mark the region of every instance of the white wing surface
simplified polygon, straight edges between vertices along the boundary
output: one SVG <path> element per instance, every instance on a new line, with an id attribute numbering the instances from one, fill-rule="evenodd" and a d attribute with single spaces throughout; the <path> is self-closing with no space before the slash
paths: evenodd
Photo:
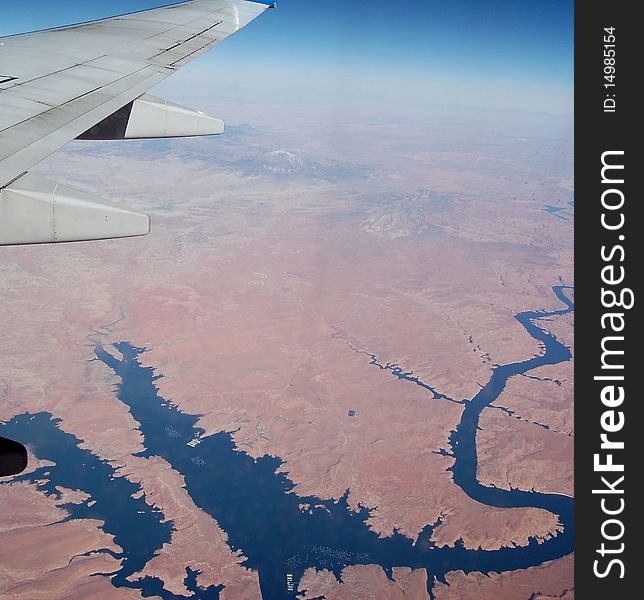
<path id="1" fill-rule="evenodd" d="M 221 121 L 145 94 L 151 87 L 242 28 L 270 6 L 263 4 L 239 0 L 194 0 L 164 7 L 71 26 L 0 38 L 0 244 L 31 243 L 144 235 L 149 229 L 148 217 L 132 210 L 132 221 L 126 225 L 128 209 L 101 202 L 85 193 L 77 199 L 72 188 L 58 190 L 56 184 L 45 185 L 42 179 L 27 173 L 29 169 L 68 142 L 79 137 L 98 139 L 119 139 L 129 137 L 167 137 L 221 133 L 224 129 Z"/>

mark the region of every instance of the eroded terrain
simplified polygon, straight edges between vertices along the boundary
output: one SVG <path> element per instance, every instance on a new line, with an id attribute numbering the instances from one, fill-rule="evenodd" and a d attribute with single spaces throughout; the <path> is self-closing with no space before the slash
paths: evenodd
<path id="1" fill-rule="evenodd" d="M 220 139 L 141 143 L 72 144 L 39 168 L 48 177 L 134 204 L 153 213 L 153 232 L 148 238 L 61 246 L 3 249 L 0 264 L 3 310 L 0 320 L 0 419 L 47 410 L 95 456 L 110 462 L 118 476 L 139 484 L 144 501 L 159 508 L 174 528 L 171 539 L 134 579 L 147 575 L 159 577 L 168 591 L 186 595 L 186 566 L 196 570 L 199 586 L 223 586 L 221 598 L 260 598 L 258 575 L 243 566 L 244 557 L 227 546 L 228 533 L 186 494 L 182 476 L 160 458 L 134 456 L 145 449 L 137 423 L 114 392 L 119 378 L 96 357 L 96 347 L 126 340 L 148 350 L 140 359 L 156 370 L 159 394 L 187 413 L 199 415 L 205 435 L 229 431 L 238 450 L 258 459 L 267 454 L 279 458 L 296 495 L 328 499 L 347 495 L 350 508 L 369 507 L 368 525 L 382 537 L 398 532 L 414 541 L 427 524 L 437 524 L 431 538 L 439 546 L 496 549 L 547 539 L 558 533 L 557 515 L 537 508 L 508 509 L 485 506 L 466 495 L 452 480 L 449 436 L 460 420 L 464 405 L 489 378 L 495 365 L 521 361 L 540 352 L 539 345 L 514 318 L 519 311 L 559 309 L 552 285 L 572 282 L 572 223 L 542 209 L 544 205 L 569 205 L 570 150 L 559 122 L 531 123 L 500 123 L 494 132 L 467 122 L 459 125 L 368 122 L 338 127 L 335 142 L 322 148 L 318 141 L 330 133 L 309 123 L 306 131 L 282 121 L 263 129 L 240 125 Z M 118 548 L 92 519 L 65 521 L 65 502 L 88 502 L 83 490 L 65 491 L 59 499 L 29 484 L 5 482 L 0 488 L 3 503 L 21 507 L 0 516 L 0 535 L 36 562 L 5 558 L 0 593 L 12 597 L 34 597 L 48 589 L 52 598 L 92 592 L 92 597 L 137 597 L 138 591 L 112 587 L 106 574 L 118 570 Z M 482 413 L 478 438 L 478 480 L 485 485 L 572 495 L 572 364 L 562 363 L 512 378 L 497 401 Z M 486 578 L 455 573 L 435 587 L 436 598 L 571 596 L 572 565 L 565 557 L 547 565 Z M 330 571 L 307 572 L 299 586 L 309 597 L 358 598 L 361 590 L 378 589 L 383 598 L 427 597 L 427 572 L 395 569 L 391 579 L 377 564 L 347 567 L 340 583 Z M 572 322 L 568 315 L 539 324 L 572 348 Z M 26 550 L 41 543 L 43 527 L 57 549 L 55 562 Z M 396 377 L 389 365 L 399 366 L 435 391 Z M 526 594 L 502 596 L 509 587 Z"/>

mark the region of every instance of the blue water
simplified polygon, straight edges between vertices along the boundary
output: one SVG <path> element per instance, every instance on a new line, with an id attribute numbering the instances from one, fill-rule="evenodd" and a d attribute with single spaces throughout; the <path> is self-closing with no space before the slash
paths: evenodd
<path id="1" fill-rule="evenodd" d="M 545 205 L 543 210 L 563 220 L 567 221 L 571 220 L 566 216 L 558 214 L 561 211 L 566 210 L 566 207 L 559 207 L 551 205 Z M 572 206 L 571 202 L 568 204 Z"/>
<path id="2" fill-rule="evenodd" d="M 244 565 L 258 571 L 263 597 L 267 600 L 297 597 L 287 590 L 287 574 L 297 582 L 307 567 L 331 569 L 339 579 L 343 567 L 354 564 L 380 564 L 389 575 L 394 566 L 428 569 L 430 596 L 435 576 L 439 581 L 450 570 L 497 572 L 529 567 L 569 554 L 573 549 L 573 500 L 566 496 L 482 486 L 477 480 L 476 434 L 480 412 L 496 400 L 510 378 L 541 366 L 571 360 L 570 349 L 535 324 L 540 319 L 573 311 L 573 305 L 564 293 L 568 286 L 560 285 L 552 289 L 565 308 L 553 311 L 531 311 L 518 314 L 516 318 L 543 347 L 540 354 L 519 362 L 495 367 L 487 384 L 472 399 L 456 401 L 463 404 L 462 419 L 450 437 L 454 481 L 472 498 L 484 504 L 511 509 L 517 507 L 539 507 L 558 515 L 564 531 L 544 542 L 492 551 L 464 549 L 461 543 L 452 548 L 437 548 L 429 539 L 436 524 L 429 524 L 415 541 L 398 534 L 381 539 L 366 526 L 368 508 L 353 513 L 348 507 L 346 493 L 338 502 L 294 495 L 286 475 L 276 473 L 282 461 L 267 456 L 256 461 L 236 448 L 230 434 L 222 433 L 205 438 L 194 449 L 186 443 L 204 432 L 195 427 L 199 416 L 183 413 L 156 393 L 154 369 L 140 365 L 139 357 L 145 350 L 124 342 L 115 345 L 123 357 L 119 360 L 98 346 L 96 355 L 121 378 L 118 395 L 138 422 L 145 439 L 145 456 L 160 455 L 184 476 L 187 489 L 196 504 L 214 517 L 228 534 L 230 546 L 248 558 Z M 121 478 L 115 478 L 111 466 L 78 447 L 79 441 L 57 428 L 58 422 L 46 413 L 18 416 L 0 427 L 0 434 L 33 444 L 37 454 L 58 464 L 22 477 L 34 481 L 47 477 L 49 482 L 40 487 L 53 494 L 55 485 L 86 490 L 97 503 L 67 506 L 73 518 L 91 517 L 105 521 L 104 530 L 117 536 L 116 541 L 123 549 L 124 564 L 112 579 L 115 586 L 141 587 L 143 594 L 174 598 L 158 579 L 149 578 L 136 584 L 124 579 L 141 568 L 168 539 L 173 525 L 161 522 L 163 516 L 132 496 L 140 487 Z M 395 365 L 380 365 L 372 354 L 370 363 L 429 391 L 428 402 L 454 401 Z M 201 589 L 196 586 L 196 572 L 186 570 L 186 580 L 194 598 L 218 598 L 220 588 Z M 322 506 L 309 512 L 300 510 L 301 503 Z"/>

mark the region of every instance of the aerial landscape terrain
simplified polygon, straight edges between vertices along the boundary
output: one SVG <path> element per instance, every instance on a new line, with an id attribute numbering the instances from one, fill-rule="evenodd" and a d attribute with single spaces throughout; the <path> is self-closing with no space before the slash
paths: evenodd
<path id="1" fill-rule="evenodd" d="M 152 215 L 150 235 L 129 239 L 0 248 L 0 436 L 20 441 L 30 452 L 26 472 L 0 480 L 0 598 L 23 600 L 160 598 L 210 600 L 574 600 L 573 443 L 574 280 L 573 269 L 572 3 L 415 3 L 413 10 L 391 10 L 391 3 L 296 3 L 287 1 L 212 52 L 154 89 L 153 93 L 225 120 L 224 135 L 189 139 L 74 141 L 36 166 L 32 172 Z M 108 8 L 62 0 L 54 15 L 20 6 L 0 29 L 0 35 L 57 24 L 101 17 Z M 112 11 L 150 8 L 155 0 L 113 1 Z"/>
<path id="2" fill-rule="evenodd" d="M 410 123 L 371 119 L 334 123 L 334 132 L 306 119 L 229 127 L 226 135 L 215 139 L 116 143 L 73 143 L 40 166 L 42 174 L 117 200 L 126 199 L 153 213 L 153 234 L 143 239 L 4 249 L 0 263 L 3 297 L 0 429 L 28 444 L 32 456 L 28 473 L 0 485 L 4 510 L 0 522 L 0 592 L 5 598 L 134 597 L 157 590 L 158 597 L 258 598 L 280 578 L 283 590 L 263 597 L 340 598 L 572 598 L 571 555 L 543 561 L 539 550 L 566 536 L 562 516 L 535 503 L 500 506 L 479 501 L 455 482 L 453 434 L 471 402 L 498 368 L 545 355 L 544 342 L 531 336 L 517 316 L 524 312 L 565 351 L 573 348 L 571 314 L 552 288 L 572 301 L 572 196 L 568 123 L 555 117 L 524 118 L 518 114 L 476 123 L 465 116 Z M 569 355 L 510 376 L 497 397 L 480 414 L 476 436 L 477 482 L 488 488 L 572 497 L 572 367 Z M 180 455 L 191 456 L 193 471 L 205 473 L 217 454 L 227 452 L 240 473 L 202 482 L 213 496 L 228 486 L 257 486 L 257 516 L 285 511 L 310 521 L 311 549 L 263 574 L 271 535 L 289 535 L 289 527 L 266 530 L 267 546 L 248 547 L 245 525 L 203 501 Z M 413 567 L 421 543 L 446 552 L 484 552 L 493 563 L 498 552 L 526 549 L 525 562 L 499 572 L 449 558 L 454 569 Z M 149 516 L 148 555 L 127 559 L 132 550 L 103 508 L 116 493 L 115 481 L 123 481 L 120 503 L 137 502 L 131 512 Z M 147 402 L 175 410 L 164 431 L 180 450 L 155 450 L 154 416 L 127 399 L 127 376 L 149 377 Z M 318 523 L 338 511 L 347 522 L 336 547 L 315 540 Z M 66 434 L 70 453 L 60 465 L 43 440 L 55 431 Z M 106 470 L 107 484 L 88 483 L 76 472 L 90 457 Z M 383 560 L 352 548 L 353 528 L 368 548 L 383 548 Z M 186 445 L 184 417 L 201 445 Z"/>

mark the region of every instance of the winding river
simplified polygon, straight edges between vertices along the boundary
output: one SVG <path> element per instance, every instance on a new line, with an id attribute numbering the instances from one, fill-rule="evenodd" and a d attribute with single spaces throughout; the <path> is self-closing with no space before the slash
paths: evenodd
<path id="1" fill-rule="evenodd" d="M 204 434 L 196 425 L 199 416 L 183 413 L 156 392 L 154 369 L 140 365 L 139 357 L 145 350 L 124 342 L 115 345 L 120 355 L 119 359 L 98 345 L 95 355 L 120 377 L 118 396 L 141 426 L 147 456 L 160 455 L 184 476 L 187 490 L 196 504 L 214 517 L 228 534 L 230 547 L 246 556 L 245 566 L 258 571 L 264 600 L 296 598 L 297 583 L 306 568 L 330 569 L 340 578 L 343 567 L 354 564 L 380 564 L 390 577 L 394 566 L 428 569 L 428 590 L 431 597 L 435 578 L 440 581 L 451 570 L 500 572 L 534 566 L 566 555 L 573 550 L 573 498 L 562 495 L 483 486 L 477 480 L 476 433 L 481 412 L 499 397 L 509 379 L 539 367 L 571 360 L 571 350 L 536 324 L 539 320 L 572 312 L 575 308 L 565 292 L 570 286 L 560 285 L 552 289 L 564 307 L 556 311 L 526 311 L 515 316 L 531 336 L 541 342 L 541 353 L 520 362 L 494 366 L 490 379 L 472 399 L 456 401 L 464 406 L 461 421 L 450 437 L 453 479 L 472 499 L 487 505 L 506 508 L 535 507 L 557 514 L 564 531 L 543 542 L 491 551 L 465 549 L 462 544 L 438 549 L 430 539 L 435 524 L 427 525 L 416 541 L 396 533 L 390 538 L 380 538 L 367 527 L 368 509 L 352 512 L 347 505 L 347 495 L 336 501 L 294 495 L 286 475 L 276 473 L 282 461 L 266 456 L 256 461 L 237 449 L 228 432 L 203 438 L 194 448 L 186 443 Z M 57 428 L 59 422 L 47 413 L 20 415 L 0 426 L 0 434 L 32 445 L 37 455 L 57 463 L 17 478 L 36 483 L 49 494 L 56 494 L 55 485 L 87 491 L 92 499 L 80 504 L 65 505 L 72 518 L 93 518 L 101 520 L 123 550 L 121 569 L 111 577 L 114 585 L 141 589 L 145 596 L 158 595 L 165 599 L 180 598 L 165 590 L 160 579 L 129 580 L 170 538 L 173 525 L 138 496 L 139 486 L 115 475 L 113 468 L 79 446 L 81 441 Z M 186 568 L 186 584 L 193 598 L 218 598 L 221 587 L 198 588 L 195 572 Z M 434 388 L 394 366 L 392 375 L 428 389 L 428 402 L 455 401 L 437 392 Z M 390 368 L 379 364 L 374 355 L 370 355 L 378 368 Z M 301 509 L 301 504 L 311 504 L 311 511 Z M 287 585 L 292 579 L 294 590 Z"/>

